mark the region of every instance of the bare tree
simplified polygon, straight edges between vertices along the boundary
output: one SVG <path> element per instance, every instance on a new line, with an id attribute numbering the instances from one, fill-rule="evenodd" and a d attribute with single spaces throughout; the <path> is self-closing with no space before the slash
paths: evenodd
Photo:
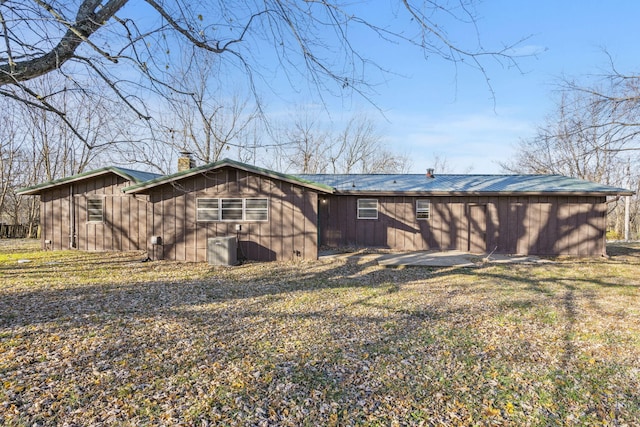
<path id="1" fill-rule="evenodd" d="M 405 170 L 408 163 L 408 157 L 390 152 L 383 144 L 382 138 L 373 121 L 365 116 L 355 116 L 349 120 L 343 131 L 338 134 L 330 150 L 331 173 L 393 173 Z"/>
<path id="2" fill-rule="evenodd" d="M 37 169 L 38 159 L 29 154 L 30 139 L 25 129 L 29 126 L 20 111 L 10 110 L 7 106 L 6 100 L 0 103 L 0 107 L 5 111 L 0 120 L 0 223 L 16 225 L 29 224 L 27 236 L 34 236 L 38 219 L 39 205 L 35 197 L 29 199 L 16 196 L 17 189 L 34 182 L 28 177 Z"/>
<path id="3" fill-rule="evenodd" d="M 2 187 L 0 191 L 0 216 L 11 218 L 11 221 L 23 223 L 27 222 L 33 226 L 37 220 L 39 206 L 35 197 L 22 198 L 15 193 L 19 188 L 83 172 L 106 152 L 110 151 L 120 143 L 122 125 L 117 108 L 107 104 L 103 98 L 97 99 L 95 103 L 84 105 L 84 97 L 78 98 L 75 92 L 62 90 L 52 95 L 64 113 L 67 122 L 73 123 L 76 132 L 71 131 L 59 115 L 40 109 L 36 109 L 23 105 L 14 103 L 4 97 L 1 107 L 4 111 L 0 128 L 0 161 L 2 180 Z M 51 74 L 30 83 L 35 87 L 47 91 L 60 83 Z M 89 146 L 82 141 L 90 141 Z M 77 133 L 81 134 L 83 138 L 79 138 Z"/>
<path id="4" fill-rule="evenodd" d="M 520 142 L 517 156 L 502 167 L 507 171 L 562 174 L 635 190 L 640 189 L 640 174 L 637 166 L 640 159 L 640 74 L 619 72 L 608 53 L 610 70 L 603 75 L 592 77 L 588 82 L 564 79 L 561 84 L 561 97 L 556 110 L 538 130 L 535 137 Z M 613 199 L 609 204 L 609 223 L 616 236 L 622 235 L 624 209 L 622 201 Z M 637 195 L 630 199 L 632 230 L 640 234 L 640 202 Z"/>
<path id="5" fill-rule="evenodd" d="M 503 169 L 513 172 L 560 174 L 609 184 L 621 180 L 615 176 L 619 168 L 619 153 L 627 141 L 619 138 L 619 134 L 615 128 L 603 124 L 607 119 L 607 112 L 600 108 L 593 95 L 577 91 L 562 92 L 556 109 L 538 129 L 536 135 L 519 143 L 515 158 L 509 163 L 502 163 Z"/>
<path id="6" fill-rule="evenodd" d="M 303 173 L 393 173 L 406 171 L 410 160 L 405 156 L 391 152 L 384 146 L 382 137 L 376 127 L 374 122 L 365 116 L 354 116 L 345 124 L 343 129 L 338 131 L 332 130 L 329 124 L 323 123 L 318 116 L 310 112 L 299 112 L 293 123 L 293 128 L 285 132 L 285 144 L 281 149 L 281 157 L 288 162 L 282 169 Z"/>
<path id="7" fill-rule="evenodd" d="M 503 170 L 513 173 L 559 174 L 621 187 L 636 189 L 640 176 L 631 165 L 638 163 L 638 155 L 633 151 L 628 151 L 635 143 L 612 117 L 612 110 L 602 103 L 602 98 L 593 91 L 573 90 L 562 91 L 556 109 L 537 130 L 536 135 L 531 138 L 520 141 L 514 158 L 509 161 L 501 164 Z M 624 209 L 620 200 L 612 200 L 610 204 L 610 223 L 619 235 L 623 226 Z M 638 201 L 635 197 L 631 206 L 634 211 L 638 211 Z M 633 223 L 638 222 L 634 216 Z"/>
<path id="8" fill-rule="evenodd" d="M 5 207 L 12 191 L 16 188 L 16 184 L 14 181 L 16 173 L 15 172 L 18 166 L 21 148 L 24 139 L 24 135 L 20 135 L 19 128 L 18 119 L 15 114 L 3 114 L 0 118 L 0 224 L 6 216 Z"/>
<path id="9" fill-rule="evenodd" d="M 473 166 L 468 166 L 462 170 L 457 170 L 449 161 L 445 153 L 439 152 L 433 152 L 432 155 L 431 162 L 428 166 L 429 168 L 433 168 L 435 174 L 444 174 L 463 173 L 467 174 L 472 172 Z"/>
<path id="10" fill-rule="evenodd" d="M 618 70 L 610 55 L 604 51 L 609 60 L 610 71 L 597 77 L 595 83 L 589 83 L 568 79 L 564 79 L 561 84 L 561 89 L 566 93 L 572 93 L 588 102 L 587 110 L 597 113 L 598 119 L 587 123 L 576 122 L 566 132 L 571 133 L 597 132 L 601 134 L 607 133 L 609 137 L 603 141 L 602 149 L 620 151 L 633 151 L 640 150 L 640 75 L 633 73 L 623 73 Z M 613 147 L 608 146 L 611 142 L 615 143 Z M 584 104 L 576 108 L 585 108 Z"/>
<path id="11" fill-rule="evenodd" d="M 55 101 L 64 115 L 64 120 L 58 115 L 45 110 L 31 108 L 25 105 L 19 106 L 23 119 L 23 131 L 31 142 L 34 162 L 41 161 L 43 170 L 42 179 L 50 180 L 82 172 L 106 151 L 114 150 L 117 145 L 127 142 L 122 130 L 127 128 L 126 118 L 120 115 L 117 102 L 111 102 L 103 97 L 89 98 L 74 91 L 62 90 L 50 96 L 50 99 Z M 30 83 L 41 92 L 52 92 L 62 83 L 54 76 L 48 75 Z M 73 130 L 64 124 L 71 123 Z M 99 92 L 99 85 L 94 89 Z"/>
<path id="12" fill-rule="evenodd" d="M 320 173 L 326 173 L 329 165 L 329 152 L 331 148 L 332 141 L 329 132 L 318 119 L 309 112 L 304 112 L 298 114 L 293 123 L 293 128 L 285 131 L 284 136 L 285 145 L 281 149 L 281 157 L 289 163 L 282 170 L 292 169 L 297 172 L 309 174 Z"/>
<path id="13" fill-rule="evenodd" d="M 269 85 L 273 72 L 284 72 L 293 86 L 302 79 L 311 83 L 321 98 L 329 93 L 356 92 L 370 100 L 367 71 L 373 68 L 382 69 L 358 50 L 349 38 L 352 33 L 373 37 L 389 48 L 400 42 L 415 45 L 428 57 L 437 56 L 445 60 L 474 67 L 484 74 L 486 62 L 496 60 L 502 64 L 515 65 L 513 45 L 487 51 L 479 39 L 469 40 L 468 44 L 454 42 L 447 32 L 445 23 L 455 21 L 475 28 L 474 0 L 440 1 L 394 1 L 378 23 L 362 17 L 366 6 L 343 4 L 337 1 L 266 0 L 259 2 L 244 0 L 206 0 L 195 2 L 180 0 L 147 0 L 136 2 L 125 0 L 5 0 L 0 3 L 0 25 L 2 29 L 0 56 L 0 94 L 57 115 L 87 145 L 91 144 L 66 116 L 64 110 L 50 96 L 64 87 L 57 87 L 51 92 L 43 92 L 32 86 L 30 81 L 46 74 L 57 73 L 65 77 L 64 89 L 96 96 L 86 76 L 102 80 L 113 94 L 139 119 L 148 120 L 152 117 L 148 102 L 156 102 L 151 93 L 161 93 L 172 84 L 168 73 L 185 44 L 219 58 L 223 76 L 244 76 L 246 84 L 257 94 L 261 82 Z"/>
<path id="14" fill-rule="evenodd" d="M 235 157 L 241 162 L 255 165 L 260 160 L 261 164 L 265 164 L 262 161 L 264 155 L 266 155 L 268 149 L 274 146 L 274 144 L 265 144 L 265 139 L 266 133 L 261 121 L 254 121 L 248 130 L 243 136 L 243 141 L 236 146 L 236 153 Z"/>
<path id="15" fill-rule="evenodd" d="M 219 160 L 225 153 L 233 148 L 242 151 L 244 143 L 258 114 L 256 106 L 250 107 L 250 102 L 232 88 L 222 88 L 214 77 L 220 72 L 214 58 L 196 51 L 185 56 L 182 67 L 176 68 L 170 90 L 166 95 L 171 101 L 169 105 L 170 112 L 163 127 L 166 135 L 165 139 L 176 151 L 188 151 L 194 154 L 197 160 L 207 163 Z"/>

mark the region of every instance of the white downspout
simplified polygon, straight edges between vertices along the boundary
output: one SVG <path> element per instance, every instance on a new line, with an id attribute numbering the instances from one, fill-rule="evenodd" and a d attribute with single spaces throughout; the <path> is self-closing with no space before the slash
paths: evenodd
<path id="1" fill-rule="evenodd" d="M 70 221 L 69 242 L 69 249 L 76 249 L 76 241 L 75 243 L 76 236 L 76 232 L 75 209 L 75 202 L 74 197 L 73 184 L 71 184 L 69 191 L 69 217 Z"/>
<path id="2" fill-rule="evenodd" d="M 628 196 L 625 196 L 625 223 L 624 238 L 627 243 L 630 239 L 630 204 L 631 196 L 626 195 Z"/>

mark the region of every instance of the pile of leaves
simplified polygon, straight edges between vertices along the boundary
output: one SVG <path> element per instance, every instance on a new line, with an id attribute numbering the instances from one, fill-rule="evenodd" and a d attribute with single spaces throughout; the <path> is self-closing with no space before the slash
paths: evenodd
<path id="1" fill-rule="evenodd" d="M 203 263 L 141 262 L 141 253 L 43 252 L 24 242 L 21 246 L 0 245 L 0 423 L 7 425 L 280 425 L 639 425 L 640 414 L 640 247 L 622 246 L 613 249 L 611 259 L 562 260 L 552 264 L 522 265 L 488 265 L 478 268 L 424 268 L 384 269 L 376 264 L 376 254 L 344 254 L 313 262 L 250 263 L 235 267 L 213 267 Z"/>

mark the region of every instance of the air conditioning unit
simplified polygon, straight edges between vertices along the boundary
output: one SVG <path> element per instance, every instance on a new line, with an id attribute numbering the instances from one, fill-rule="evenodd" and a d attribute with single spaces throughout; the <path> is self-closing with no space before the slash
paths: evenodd
<path id="1" fill-rule="evenodd" d="M 227 236 L 225 237 L 221 237 L 209 238 L 207 241 L 207 260 L 210 265 L 225 266 L 237 265 L 237 246 L 238 244 L 236 236 Z"/>

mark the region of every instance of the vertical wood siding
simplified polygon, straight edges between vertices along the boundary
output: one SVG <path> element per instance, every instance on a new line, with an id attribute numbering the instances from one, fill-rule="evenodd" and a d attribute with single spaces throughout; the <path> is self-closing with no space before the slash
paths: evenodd
<path id="1" fill-rule="evenodd" d="M 207 239 L 214 237 L 236 235 L 235 224 L 240 224 L 239 244 L 244 255 L 252 260 L 316 259 L 319 244 L 330 247 L 351 246 L 383 247 L 401 250 L 437 250 L 490 251 L 527 254 L 592 256 L 605 254 L 606 197 L 527 196 L 477 197 L 431 197 L 397 196 L 369 197 L 320 195 L 301 186 L 231 168 L 222 168 L 153 189 L 148 195 L 124 195 L 121 190 L 132 183 L 115 174 L 107 174 L 44 191 L 41 197 L 42 242 L 51 240 L 50 249 L 69 249 L 74 223 L 76 249 L 92 251 L 121 251 L 146 249 L 152 258 L 189 261 L 206 261 Z M 201 197 L 218 198 L 268 197 L 269 201 L 269 221 L 196 222 L 196 200 Z M 358 198 L 377 198 L 379 203 L 378 219 L 357 220 L 357 202 Z M 104 200 L 104 222 L 87 222 L 87 200 L 97 196 Z M 426 199 L 431 201 L 431 219 L 416 220 L 415 199 Z M 163 245 L 151 245 L 150 239 L 153 235 L 162 237 Z"/>
<path id="2" fill-rule="evenodd" d="M 132 196 L 123 194 L 121 189 L 134 184 L 115 174 L 107 174 L 101 176 L 62 186 L 43 192 L 41 199 L 42 244 L 45 248 L 45 240 L 51 240 L 50 249 L 59 250 L 72 249 L 70 245 L 70 235 L 75 234 L 75 249 L 90 251 L 117 251 L 146 250 L 147 230 L 146 221 L 148 205 L 146 196 Z M 87 221 L 87 201 L 91 198 L 102 198 L 103 202 L 104 221 L 100 223 Z M 73 234 L 71 227 L 76 228 Z"/>
<path id="3" fill-rule="evenodd" d="M 149 243 L 148 250 L 151 257 L 159 259 L 190 261 L 207 261 L 207 239 L 217 237 L 238 235 L 241 252 L 250 260 L 264 261 L 317 258 L 317 240 L 318 202 L 317 193 L 296 185 L 243 171 L 230 168 L 223 168 L 184 179 L 172 185 L 168 184 L 150 190 L 151 208 L 150 235 L 161 236 L 163 245 L 155 247 Z M 197 222 L 196 199 L 201 198 L 245 198 L 250 197 L 265 197 L 269 199 L 268 221 L 225 221 Z M 235 226 L 242 225 L 241 233 L 237 234 Z"/>
<path id="4" fill-rule="evenodd" d="M 496 197 L 413 197 L 404 196 L 390 197 L 377 197 L 379 204 L 379 215 L 377 220 L 357 220 L 357 204 L 358 196 L 321 196 L 325 201 L 320 203 L 320 244 L 329 247 L 351 246 L 362 247 L 372 246 L 404 250 L 441 250 L 484 251 L 488 252 L 548 255 L 598 256 L 605 253 L 606 197 L 560 197 L 556 196 Z M 431 220 L 416 220 L 415 200 L 427 198 L 431 201 Z"/>

